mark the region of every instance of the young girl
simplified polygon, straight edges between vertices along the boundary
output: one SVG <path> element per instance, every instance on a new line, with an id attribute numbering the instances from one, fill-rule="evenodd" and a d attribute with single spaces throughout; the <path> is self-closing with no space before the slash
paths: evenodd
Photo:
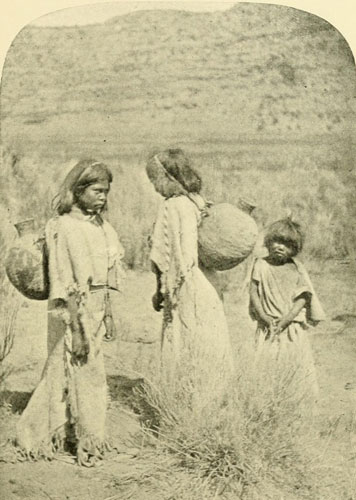
<path id="1" fill-rule="evenodd" d="M 223 397 L 231 373 L 232 361 L 232 353 L 225 315 L 221 301 L 213 287 L 201 271 L 198 264 L 198 227 L 206 209 L 206 204 L 200 195 L 201 179 L 191 166 L 188 158 L 181 149 L 170 149 L 151 156 L 147 168 L 148 174 L 155 188 L 164 198 L 159 210 L 152 238 L 151 258 L 153 269 L 157 276 L 157 291 L 153 298 L 153 305 L 156 310 L 163 309 L 162 344 L 162 382 L 168 381 L 168 388 L 174 393 L 184 379 L 191 390 L 191 403 L 197 412 L 218 401 Z"/>
<path id="2" fill-rule="evenodd" d="M 316 323 L 326 318 L 316 295 L 306 270 L 302 264 L 295 258 L 302 248 L 303 242 L 303 236 L 299 225 L 289 219 L 284 219 L 272 224 L 267 231 L 264 242 L 268 252 L 268 257 L 256 259 L 253 267 L 250 288 L 250 316 L 257 321 L 257 363 L 266 364 L 271 376 L 275 378 L 275 383 L 285 382 L 296 397 L 302 399 L 311 397 L 315 401 L 318 394 L 318 387 L 313 359 L 307 331 L 307 323 Z"/>
<path id="3" fill-rule="evenodd" d="M 106 331 L 105 327 L 110 321 L 110 310 L 108 306 L 108 289 L 119 289 L 122 274 L 121 261 L 123 249 L 112 226 L 101 217 L 106 208 L 112 175 L 107 166 L 97 161 L 82 160 L 68 174 L 60 190 L 56 208 L 57 216 L 49 221 L 46 227 L 46 242 L 48 251 L 50 290 L 48 305 L 48 358 L 40 381 L 18 423 L 17 430 L 17 444 L 29 458 L 51 457 L 55 451 L 63 449 L 76 455 L 79 464 L 90 466 L 101 457 L 106 445 L 105 426 L 107 390 L 102 347 L 102 341 Z"/>

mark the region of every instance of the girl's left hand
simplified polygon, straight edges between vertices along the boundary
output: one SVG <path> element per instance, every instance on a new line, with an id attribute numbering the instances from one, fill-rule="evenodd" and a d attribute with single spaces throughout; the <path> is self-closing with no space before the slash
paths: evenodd
<path id="1" fill-rule="evenodd" d="M 288 325 L 288 321 L 286 321 L 286 319 L 282 317 L 281 319 L 280 319 L 276 322 L 275 335 L 279 335 L 286 329 Z"/>

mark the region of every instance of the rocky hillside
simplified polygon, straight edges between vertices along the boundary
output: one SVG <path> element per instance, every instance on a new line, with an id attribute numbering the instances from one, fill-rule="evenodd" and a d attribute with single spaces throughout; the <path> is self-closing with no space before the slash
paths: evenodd
<path id="1" fill-rule="evenodd" d="M 306 142 L 318 140 L 328 145 L 331 137 L 347 139 L 354 136 L 354 103 L 356 96 L 355 64 L 349 47 L 339 32 L 324 20 L 305 12 L 282 6 L 240 3 L 228 11 L 208 13 L 192 13 L 181 11 L 142 11 L 114 18 L 103 24 L 80 27 L 48 28 L 29 26 L 23 29 L 14 41 L 8 54 L 3 74 L 1 95 L 2 137 L 5 146 L 21 150 L 43 148 L 45 142 L 53 152 L 61 144 L 74 151 L 80 143 L 83 150 L 89 142 L 114 154 L 125 149 L 145 148 L 152 144 L 189 143 L 204 148 L 219 144 L 231 144 L 261 141 L 272 142 L 300 140 Z"/>

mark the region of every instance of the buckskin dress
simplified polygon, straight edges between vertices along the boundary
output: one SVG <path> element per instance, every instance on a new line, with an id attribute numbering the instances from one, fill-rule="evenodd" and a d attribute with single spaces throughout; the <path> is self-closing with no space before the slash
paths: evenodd
<path id="1" fill-rule="evenodd" d="M 224 396 L 232 373 L 233 363 L 231 345 L 223 305 L 215 289 L 200 270 L 198 263 L 198 228 L 201 218 L 201 211 L 196 198 L 181 195 L 165 199 L 159 210 L 152 238 L 151 260 L 161 272 L 161 292 L 164 296 L 161 353 L 161 381 L 173 392 L 179 393 L 183 384 L 190 389 L 190 403 L 196 412 L 202 411 L 213 402 L 218 403 Z"/>
<path id="2" fill-rule="evenodd" d="M 46 226 L 46 240 L 49 256 L 50 297 L 48 303 L 48 357 L 41 379 L 19 421 L 17 427 L 17 444 L 28 457 L 51 456 L 59 449 L 71 446 L 80 463 L 88 465 L 92 459 L 101 455 L 107 443 L 105 432 L 105 425 L 107 401 L 107 388 L 102 347 L 102 342 L 105 331 L 104 322 L 106 294 L 109 286 L 118 289 L 122 276 L 121 259 L 123 255 L 123 249 L 112 226 L 98 215 L 87 216 L 74 206 L 70 213 L 51 219 Z M 76 298 L 78 306 L 77 313 L 85 337 L 89 345 L 89 353 L 85 362 L 80 364 L 73 362 L 72 350 L 72 328 L 68 308 L 59 305 L 59 299 L 66 301 L 73 293 Z"/>

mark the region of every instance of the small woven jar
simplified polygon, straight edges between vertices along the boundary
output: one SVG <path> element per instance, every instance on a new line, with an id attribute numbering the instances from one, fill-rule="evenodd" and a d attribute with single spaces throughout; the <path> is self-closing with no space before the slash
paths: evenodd
<path id="1" fill-rule="evenodd" d="M 15 227 L 18 233 L 18 238 L 16 243 L 10 250 L 6 258 L 5 267 L 7 275 L 10 281 L 17 290 L 27 298 L 37 300 L 48 300 L 49 292 L 48 265 L 47 255 L 44 237 L 39 238 L 35 230 L 35 224 L 34 219 L 27 219 L 16 224 Z"/>

